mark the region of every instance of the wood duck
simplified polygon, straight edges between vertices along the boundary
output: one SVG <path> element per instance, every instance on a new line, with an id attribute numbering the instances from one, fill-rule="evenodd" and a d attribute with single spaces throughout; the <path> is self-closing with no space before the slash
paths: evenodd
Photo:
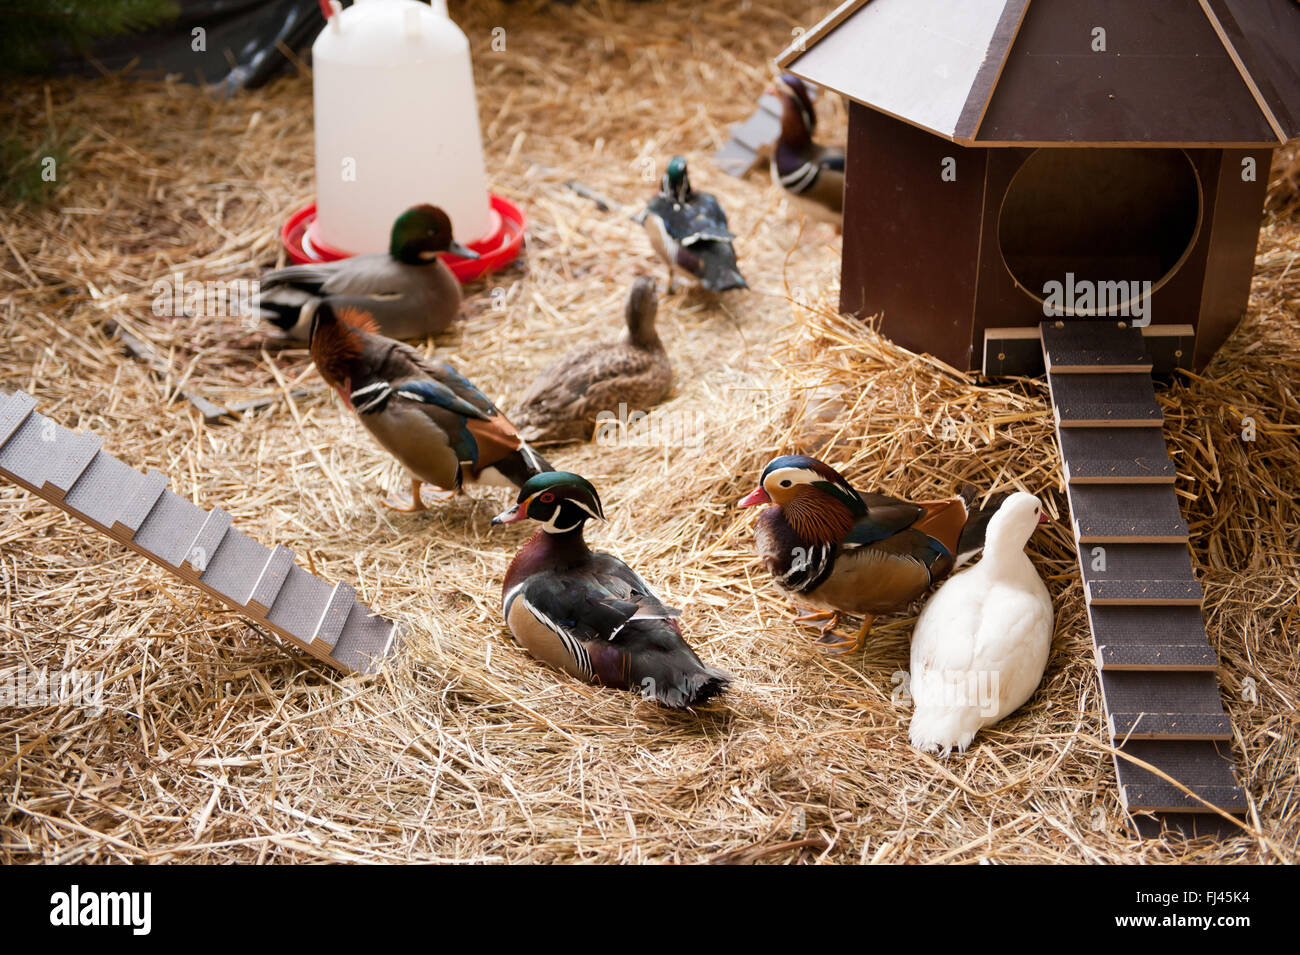
<path id="1" fill-rule="evenodd" d="M 637 573 L 616 557 L 589 549 L 583 538 L 587 520 L 605 518 L 595 487 L 576 474 L 553 471 L 530 478 L 521 489 L 516 504 L 493 519 L 495 525 L 530 519 L 542 525 L 515 557 L 506 574 L 503 589 L 503 614 L 515 638 L 535 657 L 588 683 L 640 692 L 643 697 L 677 709 L 701 703 L 725 691 L 733 678 L 726 672 L 706 666 L 685 642 L 677 620 L 681 611 L 666 606 Z"/>
<path id="2" fill-rule="evenodd" d="M 793 205 L 815 219 L 833 224 L 838 229 L 842 228 L 845 172 L 845 149 L 818 145 L 813 139 L 816 127 L 816 115 L 811 98 L 802 80 L 788 72 L 777 79 L 775 91 L 782 103 L 781 133 L 772 153 L 770 168 L 773 181 L 784 190 Z"/>
<path id="3" fill-rule="evenodd" d="M 601 412 L 623 407 L 643 411 L 660 402 L 672 386 L 672 372 L 669 359 L 655 328 L 657 301 L 653 279 L 643 276 L 635 280 L 625 309 L 626 333 L 618 342 L 589 345 L 574 349 L 544 371 L 528 391 L 511 417 L 526 440 L 539 444 L 590 439 Z"/>
<path id="4" fill-rule="evenodd" d="M 972 511 L 973 487 L 960 496 L 937 501 L 911 502 L 876 493 L 858 493 L 836 469 L 809 456 L 791 455 L 774 458 L 764 469 L 758 487 L 738 503 L 742 507 L 771 504 L 758 519 L 755 536 L 759 555 L 776 582 L 795 602 L 817 610 L 796 618 L 797 622 L 828 620 L 819 642 L 830 649 L 849 653 L 861 648 L 876 616 L 898 612 L 979 551 L 992 509 Z M 863 622 L 855 637 L 846 640 L 832 631 L 840 613 L 863 615 Z"/>
<path id="5" fill-rule="evenodd" d="M 680 271 L 705 289 L 714 292 L 749 287 L 738 270 L 732 242 L 734 238 L 727 225 L 726 216 L 714 195 L 694 191 L 691 186 L 684 157 L 676 156 L 671 161 L 661 181 L 660 189 L 637 219 L 645 228 L 655 251 L 669 266 L 668 293 L 672 292 L 676 271 Z"/>
<path id="6" fill-rule="evenodd" d="M 358 308 L 335 309 L 328 299 L 315 304 L 310 329 L 310 351 L 320 374 L 377 440 L 405 466 L 412 478 L 412 502 L 397 510 L 416 511 L 423 509 L 420 493 L 421 483 L 433 484 L 454 496 L 466 482 L 520 488 L 532 476 L 552 467 L 520 437 L 516 429 L 478 389 L 448 364 L 429 361 L 408 345 L 380 335 L 370 314 Z"/>
<path id="7" fill-rule="evenodd" d="M 478 254 L 453 239 L 451 222 L 444 210 L 425 204 L 409 208 L 393 222 L 389 252 L 355 256 L 328 263 L 294 265 L 267 273 L 261 281 L 259 306 L 263 316 L 291 337 L 302 339 L 309 337 L 311 310 L 308 306 L 327 298 L 336 310 L 349 307 L 362 308 L 371 315 L 383 335 L 399 339 L 423 337 L 445 330 L 458 315 L 462 299 L 461 285 L 439 254 L 445 252 L 477 260 Z"/>

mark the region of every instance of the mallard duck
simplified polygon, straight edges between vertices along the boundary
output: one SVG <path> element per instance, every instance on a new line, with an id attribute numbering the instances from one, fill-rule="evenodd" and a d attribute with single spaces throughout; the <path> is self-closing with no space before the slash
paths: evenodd
<path id="1" fill-rule="evenodd" d="M 451 221 L 442 209 L 423 203 L 407 210 L 393 223 L 389 252 L 355 256 L 328 263 L 295 265 L 267 273 L 261 281 L 259 305 L 263 316 L 291 337 L 305 339 L 309 335 L 311 311 L 307 306 L 327 298 L 336 309 L 362 307 L 371 315 L 383 335 L 399 339 L 423 337 L 445 330 L 457 316 L 463 298 L 460 283 L 438 254 L 446 251 L 465 258 L 479 258 L 478 254 L 453 239 Z"/>
<path id="2" fill-rule="evenodd" d="M 584 681 L 613 688 L 633 690 L 672 708 L 699 704 L 725 691 L 732 679 L 728 673 L 705 665 L 685 642 L 677 620 L 681 611 L 668 607 L 632 569 L 613 555 L 590 551 L 583 537 L 587 520 L 605 518 L 595 487 L 576 474 L 555 471 L 531 477 L 519 492 L 517 503 L 493 519 L 493 525 L 532 519 L 542 526 L 517 553 L 506 574 L 503 590 L 503 612 L 512 634 L 533 656 Z"/>
<path id="3" fill-rule="evenodd" d="M 910 502 L 877 493 L 860 493 L 834 468 L 809 456 L 789 455 L 775 458 L 764 468 L 757 488 L 738 503 L 742 507 L 770 504 L 758 520 L 755 537 L 759 555 L 777 584 L 799 604 L 817 609 L 796 618 L 798 622 L 826 620 L 820 642 L 830 649 L 849 653 L 861 648 L 876 616 L 903 610 L 932 585 L 979 551 L 990 511 L 972 511 L 968 502 L 975 492 L 938 501 Z M 863 615 L 863 623 L 854 638 L 845 640 L 832 630 L 840 613 Z"/>
<path id="4" fill-rule="evenodd" d="M 787 72 L 777 80 L 775 91 L 782 103 L 781 133 L 773 149 L 770 164 L 772 180 L 785 191 L 793 205 L 815 219 L 842 227 L 845 172 L 845 149 L 818 145 L 813 139 L 816 127 L 816 115 L 811 98 L 802 80 Z"/>
<path id="5" fill-rule="evenodd" d="M 691 187 L 684 158 L 676 155 L 670 162 L 661 182 L 660 189 L 637 219 L 645 228 L 655 251 L 669 266 L 668 293 L 672 291 L 677 269 L 709 291 L 715 292 L 748 287 L 738 270 L 732 241 L 734 237 L 728 228 L 726 216 L 714 195 L 694 191 Z"/>
<path id="6" fill-rule="evenodd" d="M 550 465 L 520 437 L 516 429 L 478 389 L 448 364 L 429 361 L 408 345 L 380 335 L 370 314 L 358 308 L 337 309 L 326 299 L 313 307 L 309 347 L 318 371 L 377 440 L 404 465 L 412 477 L 412 502 L 398 510 L 421 511 L 420 484 L 430 483 L 454 496 L 466 482 L 520 488 L 534 474 L 551 470 Z"/>
<path id="7" fill-rule="evenodd" d="M 1053 628 L 1053 608 L 1048 590 L 1023 548 L 1044 516 L 1038 499 L 1024 492 L 1009 495 L 988 523 L 980 562 L 948 579 L 923 607 L 912 636 L 910 692 L 914 708 L 909 730 L 912 745 L 924 751 L 965 750 L 979 729 L 1002 720 L 1030 699 L 1041 681 L 1050 651 Z"/>
<path id="8" fill-rule="evenodd" d="M 655 328 L 657 301 L 653 279 L 643 276 L 635 280 L 625 310 L 627 332 L 618 342 L 583 346 L 571 351 L 545 370 L 526 393 L 511 417 L 525 439 L 538 444 L 590 439 L 601 412 L 612 412 L 620 406 L 643 411 L 660 402 L 672 385 L 672 368 Z"/>

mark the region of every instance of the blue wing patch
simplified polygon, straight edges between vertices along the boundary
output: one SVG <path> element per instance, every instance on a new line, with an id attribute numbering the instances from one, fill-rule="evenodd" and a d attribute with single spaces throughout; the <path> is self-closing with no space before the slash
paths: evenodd
<path id="1" fill-rule="evenodd" d="M 459 396 L 444 384 L 431 379 L 407 382 L 394 389 L 398 395 L 423 403 L 436 405 L 466 417 L 485 418 L 485 413 Z"/>

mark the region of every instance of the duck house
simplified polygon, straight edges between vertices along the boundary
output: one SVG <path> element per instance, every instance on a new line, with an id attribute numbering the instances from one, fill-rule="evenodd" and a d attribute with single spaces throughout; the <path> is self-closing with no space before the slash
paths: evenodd
<path id="1" fill-rule="evenodd" d="M 1151 374 L 1204 366 L 1246 311 L 1272 151 L 1300 131 L 1300 2 L 1273 0 L 849 0 L 796 40 L 778 59 L 780 67 L 850 99 L 840 306 L 843 313 L 880 317 L 881 332 L 911 350 L 992 374 L 1047 374 L 1121 802 L 1138 833 L 1212 834 L 1236 829 L 1226 817 L 1248 808 L 1230 759 L 1232 731 L 1216 682 L 1217 657 L 1207 640 L 1185 522 L 1179 508 Z"/>
<path id="2" fill-rule="evenodd" d="M 802 35 L 778 59 L 779 66 L 850 100 L 840 307 L 844 313 L 881 317 L 881 332 L 910 350 L 930 353 L 959 368 L 1023 374 L 1019 355 L 1042 367 L 1036 349 L 998 348 L 989 359 L 984 345 L 1006 328 L 1034 330 L 1045 317 L 1116 317 L 1180 341 L 1170 347 L 1170 365 L 1201 368 L 1239 321 L 1246 307 L 1272 150 L 1300 132 L 1300 3 L 1288 0 L 850 0 Z"/>

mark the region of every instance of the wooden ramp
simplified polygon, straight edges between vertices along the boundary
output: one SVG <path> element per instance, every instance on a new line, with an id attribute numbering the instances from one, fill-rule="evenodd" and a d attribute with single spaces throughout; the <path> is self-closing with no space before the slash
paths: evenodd
<path id="1" fill-rule="evenodd" d="M 1188 546 L 1188 530 L 1174 490 L 1175 470 L 1167 455 L 1161 431 L 1163 421 L 1141 332 L 1121 322 L 1072 320 L 1041 323 L 1041 345 L 1048 378 L 1107 719 L 1108 734 L 1122 755 L 1114 757 L 1121 801 L 1140 834 L 1154 837 L 1166 826 L 1191 835 L 1240 832 L 1238 828 L 1179 787 L 1128 758 L 1153 766 L 1215 807 L 1234 815 L 1246 812 L 1246 799 L 1234 776 L 1230 753 L 1231 725 L 1221 701 L 1215 673 L 1219 660 L 1206 639 L 1201 610 L 1202 591 L 1193 571 Z"/>
<path id="2" fill-rule="evenodd" d="M 44 498 L 105 535 L 133 549 L 187 583 L 196 586 L 325 663 L 348 672 L 374 673 L 399 645 L 397 624 L 378 616 L 356 600 L 355 589 L 346 583 L 329 584 L 298 567 L 292 552 L 280 545 L 271 550 L 231 526 L 231 516 L 220 508 L 207 512 L 168 489 L 166 477 L 154 469 L 143 475 L 101 449 L 102 440 L 93 434 L 71 432 L 35 411 L 33 398 L 22 391 L 0 396 L 0 476 Z"/>
<path id="3" fill-rule="evenodd" d="M 741 179 L 752 169 L 768 158 L 772 145 L 780 136 L 782 105 L 780 99 L 772 93 L 764 93 L 760 98 L 756 109 L 745 122 L 735 125 L 730 129 L 728 141 L 713 155 L 713 160 L 724 172 Z"/>

